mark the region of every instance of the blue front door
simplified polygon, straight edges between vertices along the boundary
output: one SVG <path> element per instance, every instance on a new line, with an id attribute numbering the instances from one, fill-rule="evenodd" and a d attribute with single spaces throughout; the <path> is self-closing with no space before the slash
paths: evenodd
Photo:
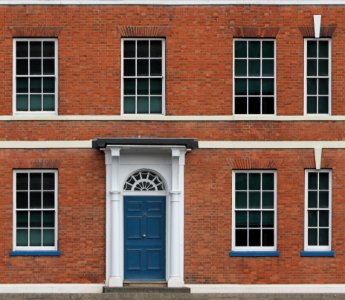
<path id="1" fill-rule="evenodd" d="M 144 281 L 165 280 L 165 232 L 166 222 L 165 217 L 166 205 L 166 198 L 163 196 L 124 196 L 124 261 L 124 274 L 125 280 L 140 281 Z"/>

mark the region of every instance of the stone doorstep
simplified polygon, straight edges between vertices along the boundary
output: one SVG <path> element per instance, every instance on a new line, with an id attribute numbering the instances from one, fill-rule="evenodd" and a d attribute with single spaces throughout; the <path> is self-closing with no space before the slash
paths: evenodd
<path id="1" fill-rule="evenodd" d="M 124 284 L 124 287 L 104 287 L 103 289 L 103 293 L 164 293 L 171 293 L 190 294 L 191 291 L 190 288 L 185 287 L 181 288 L 168 288 L 165 282 L 165 286 L 160 286 L 156 284 L 158 283 L 151 284 L 147 283 L 143 284 L 144 283 L 136 284 L 132 283 L 129 285 Z"/>

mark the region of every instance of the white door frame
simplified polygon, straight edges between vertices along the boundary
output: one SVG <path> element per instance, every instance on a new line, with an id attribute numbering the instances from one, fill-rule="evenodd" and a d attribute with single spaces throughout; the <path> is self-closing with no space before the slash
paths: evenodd
<path id="1" fill-rule="evenodd" d="M 106 286 L 111 287 L 122 287 L 124 278 L 124 235 L 123 186 L 130 173 L 126 173 L 126 167 L 120 158 L 127 152 L 133 150 L 153 151 L 162 155 L 159 161 L 163 161 L 165 166 L 160 171 L 157 157 L 157 163 L 153 162 L 147 164 L 144 161 L 132 166 L 133 170 L 146 168 L 154 171 L 161 175 L 166 182 L 166 205 L 167 209 L 166 222 L 166 240 L 166 277 L 169 287 L 180 287 L 184 286 L 184 173 L 185 155 L 187 151 L 186 147 L 182 146 L 167 146 L 109 145 L 103 150 L 105 153 L 106 175 Z M 140 151 L 136 154 L 140 161 Z"/>

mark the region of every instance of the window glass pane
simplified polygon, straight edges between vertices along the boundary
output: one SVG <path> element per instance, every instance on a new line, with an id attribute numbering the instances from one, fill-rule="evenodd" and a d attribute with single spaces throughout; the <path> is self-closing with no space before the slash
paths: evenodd
<path id="1" fill-rule="evenodd" d="M 16 81 L 16 92 L 19 93 L 27 93 L 28 91 L 28 79 L 26 78 L 17 78 Z"/>
<path id="2" fill-rule="evenodd" d="M 274 95 L 274 79 L 262 79 L 262 94 L 265 95 Z"/>
<path id="3" fill-rule="evenodd" d="M 308 189 L 317 189 L 317 186 L 318 174 L 314 172 L 309 172 L 308 175 Z"/>
<path id="4" fill-rule="evenodd" d="M 162 113 L 162 98 L 160 97 L 150 97 L 150 113 Z"/>
<path id="5" fill-rule="evenodd" d="M 238 114 L 247 114 L 247 98 L 245 97 L 236 97 L 235 100 L 235 113 Z"/>
<path id="6" fill-rule="evenodd" d="M 34 41 L 30 42 L 30 57 L 41 57 L 42 55 L 41 42 L 32 42 Z"/>
<path id="7" fill-rule="evenodd" d="M 41 208 L 41 192 L 30 192 L 30 208 Z"/>
<path id="8" fill-rule="evenodd" d="M 254 228 L 262 227 L 261 226 L 261 216 L 260 212 L 256 212 L 256 211 L 254 212 L 250 211 L 249 214 L 249 227 Z"/>
<path id="9" fill-rule="evenodd" d="M 28 73 L 28 60 L 26 59 L 17 59 L 16 62 L 16 74 L 19 75 L 27 75 Z"/>
<path id="10" fill-rule="evenodd" d="M 16 100 L 16 109 L 19 111 L 27 111 L 28 109 L 28 95 L 17 95 Z"/>
<path id="11" fill-rule="evenodd" d="M 124 41 L 124 57 L 135 57 L 135 41 Z"/>
<path id="12" fill-rule="evenodd" d="M 153 95 L 161 95 L 162 93 L 162 80 L 160 79 L 150 79 L 150 94 Z"/>
<path id="13" fill-rule="evenodd" d="M 150 43 L 150 56 L 153 57 L 161 57 L 162 55 L 162 42 L 157 40 L 158 41 L 152 40 Z"/>
<path id="14" fill-rule="evenodd" d="M 329 192 L 327 191 L 323 191 L 319 192 L 319 207 L 322 208 L 328 208 L 329 206 Z"/>
<path id="15" fill-rule="evenodd" d="M 40 190 L 42 188 L 41 183 L 41 178 L 42 174 L 40 173 L 30 173 L 30 189 L 33 190 Z"/>
<path id="16" fill-rule="evenodd" d="M 54 213 L 55 212 L 48 211 L 47 212 L 43 212 L 43 227 L 54 227 L 55 222 Z"/>
<path id="17" fill-rule="evenodd" d="M 138 96 L 137 113 L 148 113 L 149 111 L 149 103 L 148 99 L 150 98 L 147 97 L 139 97 Z"/>
<path id="18" fill-rule="evenodd" d="M 128 59 L 124 60 L 124 76 L 135 76 L 135 60 L 131 59 Z"/>
<path id="19" fill-rule="evenodd" d="M 42 106 L 41 99 L 41 95 L 30 95 L 30 110 L 33 111 L 41 111 L 42 107 L 41 104 Z"/>
<path id="20" fill-rule="evenodd" d="M 319 41 L 319 57 L 322 58 L 328 58 L 328 50 L 329 46 L 328 45 L 328 41 Z"/>
<path id="21" fill-rule="evenodd" d="M 235 60 L 235 76 L 247 76 L 247 60 L 237 60 L 239 59 Z"/>
<path id="22" fill-rule="evenodd" d="M 124 94 L 127 95 L 135 95 L 135 79 L 124 79 Z"/>
<path id="23" fill-rule="evenodd" d="M 148 72 L 149 67 L 148 66 L 149 60 L 145 60 L 141 59 L 139 60 L 137 60 L 137 76 L 148 76 L 149 74 L 149 70 Z"/>
<path id="24" fill-rule="evenodd" d="M 274 114 L 274 98 L 272 97 L 263 97 L 262 100 L 262 113 L 265 114 Z"/>
<path id="25" fill-rule="evenodd" d="M 135 113 L 135 97 L 124 97 L 124 113 Z"/>
<path id="26" fill-rule="evenodd" d="M 319 189 L 326 190 L 330 189 L 329 188 L 329 173 L 321 172 L 319 174 Z"/>
<path id="27" fill-rule="evenodd" d="M 235 176 L 235 186 L 236 190 L 246 190 L 247 188 L 247 174 L 245 173 L 237 173 Z"/>
<path id="28" fill-rule="evenodd" d="M 16 176 L 16 189 L 19 190 L 28 190 L 28 174 L 26 173 L 17 173 Z"/>
<path id="29" fill-rule="evenodd" d="M 241 230 L 236 229 L 235 233 L 236 237 L 235 239 L 236 243 L 236 246 L 245 246 L 249 245 L 247 243 L 247 230 L 245 229 L 246 230 L 240 229 Z"/>
<path id="30" fill-rule="evenodd" d="M 252 58 L 259 58 L 260 56 L 260 41 L 250 41 L 248 42 L 249 46 L 249 57 Z"/>
<path id="31" fill-rule="evenodd" d="M 54 111 L 55 107 L 55 96 L 53 95 L 44 95 L 43 98 L 43 110 L 46 111 Z"/>
<path id="32" fill-rule="evenodd" d="M 324 211 L 319 211 L 319 226 L 322 227 L 328 227 L 329 225 L 329 211 L 327 210 L 322 210 Z"/>
<path id="33" fill-rule="evenodd" d="M 249 97 L 248 102 L 249 106 L 248 109 L 248 113 L 251 114 L 260 114 L 260 98 L 258 97 Z"/>
<path id="34" fill-rule="evenodd" d="M 249 192 L 249 208 L 260 208 L 260 192 Z"/>
<path id="35" fill-rule="evenodd" d="M 319 245 L 322 246 L 328 246 L 329 244 L 329 230 L 327 229 L 319 229 Z"/>
<path id="36" fill-rule="evenodd" d="M 307 94 L 310 95 L 316 95 L 317 91 L 317 87 L 316 89 L 317 83 L 317 79 L 313 78 L 308 78 L 307 81 Z"/>
<path id="37" fill-rule="evenodd" d="M 274 76 L 274 60 L 263 60 L 262 63 L 262 75 L 265 76 Z"/>
<path id="38" fill-rule="evenodd" d="M 31 211 L 30 214 L 30 227 L 40 227 L 42 226 L 41 213 L 40 211 Z"/>
<path id="39" fill-rule="evenodd" d="M 16 44 L 16 57 L 28 57 L 28 42 L 21 41 L 17 41 Z"/>
<path id="40" fill-rule="evenodd" d="M 246 228 L 248 226 L 247 223 L 247 212 L 239 211 L 237 211 L 236 214 L 236 228 Z"/>
<path id="41" fill-rule="evenodd" d="M 43 189 L 46 190 L 54 190 L 55 184 L 55 174 L 53 173 L 43 173 Z"/>
<path id="42" fill-rule="evenodd" d="M 54 246 L 55 242 L 55 234 L 53 229 L 44 229 L 43 232 L 43 246 Z"/>
<path id="43" fill-rule="evenodd" d="M 274 192 L 263 192 L 262 195 L 262 208 L 273 208 L 274 206 Z"/>
<path id="44" fill-rule="evenodd" d="M 260 60 L 249 60 L 249 76 L 260 76 Z"/>
<path id="45" fill-rule="evenodd" d="M 247 95 L 247 79 L 235 79 L 235 94 L 238 95 Z"/>
<path id="46" fill-rule="evenodd" d="M 26 192 L 17 192 L 16 195 L 17 208 L 28 208 L 28 193 Z"/>
<path id="47" fill-rule="evenodd" d="M 243 58 L 247 57 L 247 42 L 245 41 L 235 41 L 235 57 L 238 58 Z"/>
<path id="48" fill-rule="evenodd" d="M 30 81 L 30 92 L 33 93 L 41 93 L 42 91 L 42 85 L 41 87 L 42 78 L 31 78 Z"/>
<path id="49" fill-rule="evenodd" d="M 312 97 L 308 96 L 307 99 L 307 113 L 317 113 L 317 97 Z"/>
<path id="50" fill-rule="evenodd" d="M 328 79 L 319 79 L 319 94 L 322 95 L 328 95 Z"/>
<path id="51" fill-rule="evenodd" d="M 249 230 L 249 246 L 260 246 L 261 242 L 261 230 Z"/>
<path id="52" fill-rule="evenodd" d="M 260 95 L 260 79 L 249 79 L 249 94 L 252 95 Z"/>
<path id="53" fill-rule="evenodd" d="M 24 211 L 17 211 L 16 225 L 18 228 L 21 227 L 27 228 L 28 226 L 28 212 Z"/>
<path id="54" fill-rule="evenodd" d="M 235 207 L 238 208 L 247 208 L 247 192 L 236 192 L 236 196 Z"/>
<path id="55" fill-rule="evenodd" d="M 312 246 L 316 246 L 317 244 L 317 229 L 308 229 L 308 245 Z"/>
<path id="56" fill-rule="evenodd" d="M 17 246 L 28 246 L 28 230 L 22 229 L 17 229 L 16 236 L 16 242 Z"/>
<path id="57" fill-rule="evenodd" d="M 33 75 L 39 75 L 43 74 L 40 72 L 42 72 L 41 65 L 41 60 L 39 59 L 30 59 L 30 74 Z"/>
<path id="58" fill-rule="evenodd" d="M 153 76 L 161 76 L 162 74 L 162 61 L 160 60 L 151 60 L 150 63 L 150 75 Z"/>
<path id="59" fill-rule="evenodd" d="M 140 95 L 148 95 L 149 93 L 149 84 L 148 86 L 149 80 L 147 79 L 137 79 L 137 94 Z"/>
<path id="60" fill-rule="evenodd" d="M 55 57 L 55 43 L 52 41 L 45 41 L 47 42 L 43 42 L 43 56 L 46 57 Z"/>
<path id="61" fill-rule="evenodd" d="M 273 58 L 274 56 L 274 42 L 272 41 L 263 41 L 262 44 L 262 56 L 265 58 Z"/>
<path id="62" fill-rule="evenodd" d="M 317 74 L 317 60 L 315 59 L 308 59 L 307 62 L 307 75 L 310 76 L 316 76 Z"/>
<path id="63" fill-rule="evenodd" d="M 317 75 L 322 76 L 328 76 L 328 60 L 319 60 L 318 63 L 319 61 L 319 66 L 318 70 L 319 74 Z"/>
<path id="64" fill-rule="evenodd" d="M 318 112 L 321 113 L 328 113 L 328 96 L 319 96 L 318 99 L 319 99 L 318 108 Z"/>
<path id="65" fill-rule="evenodd" d="M 149 55 L 148 48 L 149 50 L 148 43 L 150 42 L 146 41 L 138 41 L 137 44 L 137 57 L 148 57 Z"/>
<path id="66" fill-rule="evenodd" d="M 274 174 L 270 173 L 263 173 L 262 176 L 262 189 L 265 190 L 273 190 L 274 188 Z"/>
<path id="67" fill-rule="evenodd" d="M 49 77 L 47 78 L 43 78 L 43 92 L 46 93 L 54 93 L 55 91 L 55 78 L 53 77 Z"/>
<path id="68" fill-rule="evenodd" d="M 55 63 L 54 59 L 44 59 L 43 62 L 43 74 L 48 75 L 54 75 L 55 73 Z"/>
<path id="69" fill-rule="evenodd" d="M 274 246 L 274 230 L 270 230 L 264 229 L 262 232 L 262 246 Z"/>
<path id="70" fill-rule="evenodd" d="M 317 42 L 315 41 L 307 41 L 307 57 L 317 57 Z"/>
<path id="71" fill-rule="evenodd" d="M 261 184 L 261 178 L 260 173 L 250 173 L 249 176 L 249 189 L 252 190 L 260 190 Z"/>
<path id="72" fill-rule="evenodd" d="M 41 230 L 39 229 L 40 230 L 35 229 L 31 229 L 30 232 L 30 246 L 41 246 Z"/>
<path id="73" fill-rule="evenodd" d="M 317 220 L 318 214 L 316 210 L 314 211 L 308 211 L 308 226 L 311 227 L 316 227 L 318 223 Z"/>
<path id="74" fill-rule="evenodd" d="M 43 208 L 54 208 L 54 203 L 55 201 L 54 196 L 54 192 L 43 192 Z"/>
<path id="75" fill-rule="evenodd" d="M 315 191 L 309 191 L 308 194 L 308 207 L 311 208 L 316 208 L 317 206 L 317 192 Z"/>
<path id="76" fill-rule="evenodd" d="M 270 211 L 263 211 L 262 214 L 262 226 L 265 227 L 272 227 L 273 229 L 274 225 L 274 212 Z"/>

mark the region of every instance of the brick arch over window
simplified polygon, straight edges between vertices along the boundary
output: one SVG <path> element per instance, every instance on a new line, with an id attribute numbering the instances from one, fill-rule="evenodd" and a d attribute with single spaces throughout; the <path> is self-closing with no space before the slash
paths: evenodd
<path id="1" fill-rule="evenodd" d="M 129 176 L 124 186 L 124 191 L 165 191 L 165 186 L 163 181 L 161 177 L 156 173 L 150 170 L 140 170 Z"/>

